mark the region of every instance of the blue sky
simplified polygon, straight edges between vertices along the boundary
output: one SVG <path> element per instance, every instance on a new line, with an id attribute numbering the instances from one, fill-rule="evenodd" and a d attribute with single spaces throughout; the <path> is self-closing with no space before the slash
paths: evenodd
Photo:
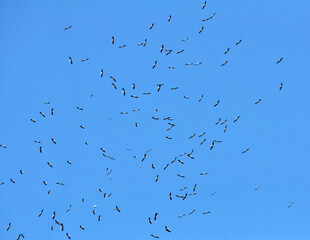
<path id="1" fill-rule="evenodd" d="M 151 234 L 167 239 L 253 240 L 260 239 L 309 239 L 310 232 L 309 155 L 309 87 L 309 1 L 240 1 L 208 1 L 205 10 L 201 9 L 204 1 L 124 1 L 0 1 L 1 36 L 0 81 L 0 143 L 8 148 L 0 148 L 0 192 L 0 239 L 16 239 L 21 232 L 28 239 L 67 239 L 66 232 L 75 240 L 101 238 L 114 239 L 152 239 Z M 196 184 L 196 194 L 183 200 L 174 196 L 193 193 L 192 188 Z M 54 210 L 58 221 L 64 224 L 64 231 L 51 219 Z M 159 51 L 162 44 L 173 52 L 167 56 Z M 169 125 L 165 117 L 171 117 L 175 126 L 167 132 Z M 193 159 L 179 154 L 193 150 Z M 158 219 L 149 225 L 148 217 L 152 218 L 158 211 Z M 116 160 L 102 156 L 101 147 Z M 117 91 L 112 87 L 110 75 L 116 79 Z M 213 140 L 221 140 L 212 150 L 210 146 Z M 211 21 L 201 21 L 216 12 Z M 148 44 L 144 47 L 137 45 L 145 39 Z M 203 64 L 197 66 L 185 66 L 190 62 Z M 219 118 L 228 123 L 215 125 Z M 176 157 L 185 163 L 170 162 Z M 146 159 L 141 163 L 142 156 L 149 150 Z M 103 197 L 104 193 L 112 193 L 111 198 Z M 156 84 L 164 84 L 158 93 Z M 115 45 L 111 44 L 111 36 L 115 36 Z M 170 191 L 173 195 L 173 201 L 168 200 Z M 107 168 L 114 170 L 107 177 Z M 164 226 L 168 226 L 172 233 L 166 232 Z M 126 89 L 126 96 L 122 96 L 122 88 Z M 59 186 L 55 182 L 62 182 L 66 186 Z M 121 212 L 113 210 L 117 204 Z M 69 55 L 73 60 L 72 66 L 68 60 Z M 231 51 L 223 55 L 228 46 Z M 91 213 L 97 204 L 96 214 Z M 283 62 L 275 64 L 282 56 Z M 156 59 L 157 67 L 151 69 Z M 10 222 L 11 230 L 5 231 Z M 100 78 L 101 68 L 105 74 Z M 281 81 L 284 89 L 279 91 Z M 197 136 L 205 131 L 203 138 Z M 241 152 L 249 147 L 247 154 Z M 204 99 L 197 102 L 203 93 Z M 137 100 L 129 95 L 138 95 Z M 254 104 L 258 99 L 262 99 L 259 104 Z M 38 152 L 41 145 L 44 153 Z M 100 214 L 103 220 L 96 221 Z M 203 25 L 205 30 L 198 34 Z M 212 107 L 219 100 L 219 106 Z M 239 115 L 239 121 L 232 122 Z M 209 175 L 200 176 L 203 171 Z M 71 211 L 65 212 L 71 204 Z M 44 208 L 42 216 L 37 215 Z"/>

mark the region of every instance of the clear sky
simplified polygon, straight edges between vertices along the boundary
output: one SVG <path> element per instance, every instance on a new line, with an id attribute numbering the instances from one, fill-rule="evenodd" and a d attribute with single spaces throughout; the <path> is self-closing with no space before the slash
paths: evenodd
<path id="1" fill-rule="evenodd" d="M 310 221 L 309 104 L 310 2 L 305 0 L 235 0 L 209 1 L 202 11 L 203 1 L 137 1 L 32 1 L 2 0 L 0 4 L 0 102 L 0 144 L 8 147 L 0 149 L 0 186 L 0 240 L 16 239 L 23 232 L 25 239 L 40 240 L 67 239 L 66 232 L 73 240 L 88 239 L 139 240 L 152 239 L 151 233 L 163 239 L 232 240 L 307 240 L 310 235 Z M 55 219 L 64 225 L 64 232 L 52 219 L 53 210 L 57 213 Z M 115 160 L 102 156 L 101 146 Z M 117 90 L 113 89 L 111 76 L 115 77 Z M 210 150 L 213 140 L 222 140 Z M 201 21 L 216 13 L 210 21 Z M 156 84 L 164 84 L 158 93 Z M 196 195 L 190 195 L 196 183 Z M 194 148 L 193 159 L 187 156 Z M 146 39 L 146 46 L 137 46 Z M 184 64 L 201 62 L 198 66 Z M 175 125 L 170 131 L 168 122 Z M 188 196 L 183 200 L 174 195 L 184 196 Z M 157 221 L 152 219 L 157 211 Z M 166 57 L 167 49 L 173 50 Z M 174 120 L 162 120 L 168 116 Z M 172 233 L 164 230 L 166 225 Z M 111 44 L 112 35 L 116 44 Z M 104 198 L 104 193 L 113 195 Z M 112 209 L 119 206 L 120 212 Z M 9 222 L 12 228 L 6 231 Z M 162 43 L 165 50 L 160 53 Z M 69 61 L 69 55 L 73 60 L 73 65 Z M 126 91 L 126 97 L 122 92 L 123 87 Z M 105 74 L 100 77 L 101 68 Z M 145 161 L 141 161 L 147 151 Z M 156 59 L 158 64 L 152 68 Z M 38 217 L 42 208 L 44 213 Z M 215 124 L 221 117 L 221 123 Z M 282 62 L 275 64 L 282 57 Z M 203 93 L 204 98 L 198 102 Z"/>

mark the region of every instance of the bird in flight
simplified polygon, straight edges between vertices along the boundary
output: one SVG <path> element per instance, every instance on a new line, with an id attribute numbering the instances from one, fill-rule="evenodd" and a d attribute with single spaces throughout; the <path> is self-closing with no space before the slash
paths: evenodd
<path id="1" fill-rule="evenodd" d="M 226 54 L 229 52 L 230 48 L 226 48 L 228 49 L 223 53 Z"/>
<path id="2" fill-rule="evenodd" d="M 291 202 L 288 206 L 288 208 L 292 207 L 292 206 L 294 203 L 295 202 Z"/>
<path id="3" fill-rule="evenodd" d="M 249 148 L 248 148 L 242 152 L 243 154 L 249 151 Z"/>
<path id="4" fill-rule="evenodd" d="M 278 64 L 283 60 L 283 57 L 282 57 L 275 63 Z"/>
<path id="5" fill-rule="evenodd" d="M 120 212 L 120 210 L 118 206 L 116 206 L 114 210 L 118 210 L 116 211 Z"/>
<path id="6" fill-rule="evenodd" d="M 39 214 L 38 217 L 42 216 L 43 212 L 43 209 L 42 209 Z"/>
<path id="7" fill-rule="evenodd" d="M 112 44 L 114 44 L 115 40 L 113 35 L 112 37 L 112 41 L 111 39 Z"/>
<path id="8" fill-rule="evenodd" d="M 86 59 L 82 59 L 81 62 L 85 62 L 89 60 L 89 58 L 84 58 Z"/>
<path id="9" fill-rule="evenodd" d="M 218 105 L 220 101 L 219 99 L 214 106 L 214 107 L 218 106 Z"/>
<path id="10" fill-rule="evenodd" d="M 225 62 L 221 64 L 221 66 L 225 66 L 226 65 L 228 61 L 225 61 Z"/>
<path id="11" fill-rule="evenodd" d="M 262 99 L 260 99 L 256 101 L 255 104 L 256 104 L 260 103 Z"/>
<path id="12" fill-rule="evenodd" d="M 9 223 L 7 229 L 6 229 L 8 232 L 11 227 L 11 223 Z"/>
<path id="13" fill-rule="evenodd" d="M 101 78 L 102 78 L 104 73 L 102 68 L 100 74 Z"/>
<path id="14" fill-rule="evenodd" d="M 199 29 L 199 34 L 203 31 L 204 27 L 205 26 L 201 27 L 200 31 Z"/>
<path id="15" fill-rule="evenodd" d="M 73 61 L 71 57 L 69 55 L 69 60 L 70 64 L 73 64 Z"/>
<path id="16" fill-rule="evenodd" d="M 69 26 L 64 28 L 64 30 L 67 30 L 71 28 L 72 26 L 71 25 Z"/>
<path id="17" fill-rule="evenodd" d="M 239 115 L 234 121 L 234 122 L 239 121 L 237 120 L 241 117 Z"/>
<path id="18" fill-rule="evenodd" d="M 164 84 L 159 84 L 155 85 L 158 86 L 157 91 L 159 92 L 161 88 Z"/>
<path id="19" fill-rule="evenodd" d="M 281 81 L 279 89 L 281 91 L 283 87 L 283 83 Z"/>
<path id="20" fill-rule="evenodd" d="M 152 68 L 154 69 L 155 68 L 157 64 L 157 60 L 155 60 L 155 61 Z"/>
<path id="21" fill-rule="evenodd" d="M 151 30 L 154 26 L 154 23 L 152 23 L 149 29 Z"/>
<path id="22" fill-rule="evenodd" d="M 205 1 L 202 7 L 203 10 L 206 6 L 206 1 Z"/>
<path id="23" fill-rule="evenodd" d="M 171 230 L 166 226 L 165 225 L 165 230 L 170 233 L 171 233 Z"/>
<path id="24" fill-rule="evenodd" d="M 242 42 L 242 39 L 240 40 L 235 44 L 238 45 Z"/>
<path id="25" fill-rule="evenodd" d="M 171 20 L 171 14 L 168 19 L 168 22 L 172 21 Z"/>

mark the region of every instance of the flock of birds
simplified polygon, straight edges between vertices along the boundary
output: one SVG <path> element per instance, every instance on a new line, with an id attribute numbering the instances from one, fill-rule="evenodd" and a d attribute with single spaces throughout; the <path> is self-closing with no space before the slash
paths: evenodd
<path id="1" fill-rule="evenodd" d="M 197 183 L 190 190 L 187 186 L 179 190 L 181 192 L 186 192 L 182 195 L 178 194 L 169 193 L 169 199 L 172 200 L 176 198 L 184 200 L 189 197 L 196 195 L 196 191 Z M 193 152 L 194 154 L 194 148 L 188 153 L 185 152 L 173 158 L 173 160 L 164 166 L 163 170 L 165 170 L 175 162 L 182 164 L 185 164 L 181 157 L 187 157 L 194 160 Z M 55 211 L 53 211 L 51 217 L 55 224 L 58 225 L 60 230 L 65 232 L 68 239 L 72 239 L 69 233 L 65 231 L 64 223 L 63 223 L 58 219 Z M 123 96 L 129 95 L 128 94 L 124 87 L 117 87 L 117 80 L 112 76 L 110 76 L 111 84 L 115 90 L 120 89 Z M 201 145 L 205 143 L 207 139 L 204 136 L 206 132 L 198 134 L 195 133 L 188 137 L 191 139 L 196 136 L 201 139 L 199 144 Z M 162 119 L 168 122 L 169 127 L 165 130 L 169 131 L 176 126 L 175 125 L 172 118 L 169 116 Z M 215 123 L 215 125 L 224 125 L 224 134 L 227 130 L 227 123 L 228 119 L 223 119 L 219 118 Z M 164 45 L 162 45 L 159 50 L 162 54 L 164 51 L 167 56 L 175 51 L 172 49 L 166 49 Z M 112 160 L 116 159 L 108 154 L 104 148 L 100 147 L 102 156 L 106 157 Z M 158 213 L 155 213 L 153 217 L 148 217 L 149 224 L 153 224 L 158 218 Z M 34 143 L 39 145 L 38 149 L 40 153 L 43 153 L 43 147 L 40 140 L 34 140 Z M 216 144 L 221 143 L 221 140 L 214 140 L 210 142 L 210 151 L 214 148 Z M 147 155 L 151 150 L 146 151 L 141 159 L 141 162 L 146 161 Z M 210 21 L 217 13 L 213 13 L 210 17 L 203 19 L 202 22 Z M 173 230 L 164 224 L 163 229 L 170 234 Z M 159 92 L 162 88 L 164 84 L 160 83 L 156 85 L 156 91 Z M 138 46 L 146 47 L 148 42 L 146 38 L 144 42 L 138 43 Z M 188 213 L 178 216 L 178 218 L 193 214 L 196 210 L 194 209 Z M 202 62 L 196 63 L 186 63 L 185 65 L 189 66 L 192 65 L 197 66 L 202 64 Z M 14 223 L 9 222 L 6 231 L 9 231 L 14 225 Z M 107 176 L 111 174 L 113 170 L 106 167 L 106 174 Z M 121 209 L 119 206 L 115 205 L 114 211 L 121 213 Z M 111 197 L 113 193 L 104 193 L 103 197 L 106 198 Z M 23 233 L 17 234 L 17 240 L 25 237 Z M 93 205 L 92 214 L 96 215 L 96 211 L 97 205 Z M 41 209 L 37 216 L 40 217 L 45 213 L 44 209 Z M 152 66 L 153 70 L 157 66 L 158 60 L 155 60 Z M 39 113 L 43 119 L 47 116 L 41 110 Z M 251 149 L 250 148 L 246 148 L 240 153 L 245 154 Z M 201 212 L 202 214 L 207 215 L 211 213 L 211 210 Z M 229 61 L 225 61 L 219 66 L 223 67 L 227 65 Z M 241 39 L 234 44 L 237 46 L 242 44 L 242 39 Z M 74 60 L 69 56 L 69 63 L 74 65 Z M 227 48 L 224 52 L 224 55 L 228 54 L 231 48 Z M 81 111 L 85 110 L 81 107 L 77 105 L 76 110 Z M 50 108 L 50 113 L 52 117 L 54 114 L 54 108 Z M 156 238 L 160 238 L 157 234 L 150 234 L 151 237 Z M 131 94 L 130 97 L 138 99 L 140 96 Z M 115 44 L 115 39 L 113 35 L 111 39 L 111 44 Z M 172 87 L 170 91 L 176 91 L 180 87 Z M 202 102 L 204 95 L 201 95 L 197 102 Z M 180 54 L 185 51 L 183 49 L 175 52 L 176 54 Z M 282 56 L 275 64 L 279 64 L 283 61 Z M 70 30 L 73 26 L 69 26 L 63 29 L 66 31 Z M 51 138 L 52 144 L 57 144 L 56 139 Z M 53 168 L 53 164 L 47 161 L 47 165 L 51 168 Z M 104 72 L 101 68 L 100 73 L 101 79 L 104 75 Z M 38 122 L 32 117 L 30 121 L 35 124 Z M 152 30 L 155 25 L 153 22 L 148 29 Z M 238 116 L 233 121 L 234 124 L 241 118 Z M 177 177 L 181 178 L 185 178 L 185 176 L 181 174 L 177 174 Z M 79 61 L 86 62 L 90 59 L 89 58 L 85 58 Z M 254 104 L 259 104 L 263 99 L 258 99 Z M 158 183 L 159 177 L 158 173 L 154 181 Z M 13 178 L 9 179 L 11 183 L 15 184 L 16 182 Z M 204 30 L 204 26 L 198 31 L 199 35 Z M 283 89 L 283 83 L 280 83 L 279 91 Z M 152 120 L 160 120 L 160 118 L 152 116 Z M 201 172 L 200 175 L 203 176 L 209 174 L 206 172 Z M 294 202 L 292 202 L 288 205 L 288 209 L 293 206 Z M 132 90 L 135 90 L 136 86 L 134 82 L 132 85 Z M 220 99 L 214 105 L 216 108 L 220 103 Z M 98 215 L 96 220 L 101 221 L 101 215 Z M 125 111 L 120 113 L 121 115 L 125 115 L 129 113 Z M 63 186 L 66 185 L 61 182 L 57 182 L 58 185 Z M 6 149 L 7 145 L 0 145 L 1 148 Z M 81 230 L 85 230 L 84 226 L 80 225 L 79 227 Z M 201 9 L 205 9 L 206 5 L 205 1 Z M 152 92 L 144 92 L 143 95 L 148 95 Z M 166 135 L 166 139 L 170 140 L 173 138 Z M 169 23 L 172 19 L 171 14 L 168 18 Z M 258 186 L 253 190 L 257 191 L 261 188 Z M 123 49 L 126 45 L 126 44 L 118 46 Z M 71 211 L 71 205 L 70 205 L 66 212 Z M 85 126 L 80 125 L 80 129 L 85 129 Z M 137 112 L 141 109 L 134 109 L 133 112 Z M 189 40 L 189 38 L 184 38 L 183 42 Z M 48 182 L 44 181 L 42 183 L 46 186 Z M 154 170 L 156 165 L 153 164 L 151 166 Z M 3 181 L 0 185 L 4 185 L 7 182 Z M 71 165 L 71 161 L 67 161 L 67 164 Z M 211 196 L 215 195 L 216 192 L 212 192 Z M 184 96 L 185 100 L 189 98 L 188 96 Z M 54 225 L 49 229 L 54 230 Z M 138 127 L 138 123 L 135 123 L 135 127 Z M 20 174 L 25 173 L 21 169 Z M 169 67 L 169 69 L 174 69 L 174 67 Z M 45 104 L 50 104 L 50 102 L 45 102 Z M 82 202 L 86 201 L 83 197 Z M 89 96 L 93 98 L 93 94 Z M 84 145 L 88 145 L 87 141 Z M 137 159 L 136 155 L 133 159 Z M 98 192 L 102 192 L 101 188 Z M 51 190 L 47 192 L 50 194 Z M 126 149 L 130 151 L 132 149 Z"/>

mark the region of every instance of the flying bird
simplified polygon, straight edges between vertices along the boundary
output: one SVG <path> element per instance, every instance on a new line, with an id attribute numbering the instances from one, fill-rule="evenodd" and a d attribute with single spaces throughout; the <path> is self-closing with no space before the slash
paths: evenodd
<path id="1" fill-rule="evenodd" d="M 84 58 L 86 59 L 82 59 L 81 62 L 85 62 L 89 60 L 89 58 Z"/>
<path id="2" fill-rule="evenodd" d="M 155 85 L 158 86 L 157 91 L 159 92 L 161 88 L 164 84 L 159 84 Z"/>
<path id="3" fill-rule="evenodd" d="M 73 64 L 73 61 L 71 57 L 69 55 L 69 60 L 70 64 Z"/>
<path id="4" fill-rule="evenodd" d="M 165 54 L 168 55 L 173 51 L 170 49 L 168 49 L 164 51 L 168 52 Z"/>
<path id="5" fill-rule="evenodd" d="M 201 27 L 200 31 L 199 29 L 199 34 L 203 31 L 204 27 L 205 26 Z"/>
<path id="6" fill-rule="evenodd" d="M 210 211 L 206 211 L 208 212 L 203 212 L 203 214 L 208 214 L 212 212 Z"/>
<path id="7" fill-rule="evenodd" d="M 229 52 L 230 48 L 226 48 L 228 49 L 223 53 L 226 54 Z"/>
<path id="8" fill-rule="evenodd" d="M 47 161 L 48 166 L 52 168 L 53 168 L 52 164 L 48 162 Z"/>
<path id="9" fill-rule="evenodd" d="M 283 57 L 282 57 L 275 63 L 278 64 L 283 60 Z"/>
<path id="10" fill-rule="evenodd" d="M 165 230 L 170 233 L 171 233 L 171 230 L 166 226 L 165 225 Z"/>
<path id="11" fill-rule="evenodd" d="M 101 78 L 102 78 L 104 73 L 102 68 L 100 74 Z"/>
<path id="12" fill-rule="evenodd" d="M 224 134 L 227 130 L 227 125 L 225 125 L 224 130 Z"/>
<path id="13" fill-rule="evenodd" d="M 155 61 L 152 68 L 154 69 L 155 68 L 157 64 L 157 60 L 155 60 Z"/>
<path id="14" fill-rule="evenodd" d="M 164 49 L 164 45 L 162 45 L 160 51 L 162 53 Z"/>
<path id="15" fill-rule="evenodd" d="M 111 39 L 112 43 L 113 45 L 115 41 L 114 36 L 112 36 L 112 37 L 112 41 Z"/>
<path id="16" fill-rule="evenodd" d="M 64 28 L 64 30 L 67 30 L 71 28 L 72 26 L 71 25 L 69 26 Z"/>
<path id="17" fill-rule="evenodd" d="M 220 101 L 219 99 L 214 106 L 214 107 L 218 106 L 218 105 Z"/>
<path id="18" fill-rule="evenodd" d="M 66 211 L 67 212 L 69 212 L 71 209 L 72 205 L 70 205 Z"/>
<path id="19" fill-rule="evenodd" d="M 239 121 L 237 120 L 241 117 L 239 115 L 234 121 L 234 122 Z"/>
<path id="20" fill-rule="evenodd" d="M 281 81 L 279 89 L 281 91 L 283 87 L 283 83 Z"/>
<path id="21" fill-rule="evenodd" d="M 120 210 L 118 206 L 116 206 L 114 210 L 118 210 L 116 211 L 120 212 Z"/>
<path id="22" fill-rule="evenodd" d="M 221 66 L 225 66 L 226 65 L 228 61 L 226 61 L 222 64 L 221 65 Z"/>
<path id="23" fill-rule="evenodd" d="M 255 104 L 256 104 L 260 103 L 262 99 L 260 99 L 256 101 Z"/>
<path id="24" fill-rule="evenodd" d="M 292 206 L 294 203 L 295 202 L 291 202 L 288 206 L 288 208 L 292 207 Z"/>
<path id="25" fill-rule="evenodd" d="M 168 19 L 168 22 L 172 21 L 171 20 L 171 14 Z"/>
<path id="26" fill-rule="evenodd" d="M 39 214 L 38 217 L 40 217 L 43 213 L 43 209 L 42 209 Z"/>
<path id="27" fill-rule="evenodd" d="M 203 10 L 206 6 L 206 1 L 205 1 L 202 7 Z"/>
<path id="28" fill-rule="evenodd" d="M 235 44 L 238 45 L 242 42 L 242 39 L 240 40 Z"/>
<path id="29" fill-rule="evenodd" d="M 154 26 L 154 23 L 152 23 L 149 29 L 151 30 Z"/>
<path id="30" fill-rule="evenodd" d="M 243 154 L 249 151 L 249 148 L 248 148 L 242 152 Z"/>
<path id="31" fill-rule="evenodd" d="M 195 211 L 195 209 L 191 211 L 188 215 L 190 215 L 194 213 Z"/>
<path id="32" fill-rule="evenodd" d="M 210 150 L 212 150 L 214 146 L 214 140 L 211 145 Z"/>

